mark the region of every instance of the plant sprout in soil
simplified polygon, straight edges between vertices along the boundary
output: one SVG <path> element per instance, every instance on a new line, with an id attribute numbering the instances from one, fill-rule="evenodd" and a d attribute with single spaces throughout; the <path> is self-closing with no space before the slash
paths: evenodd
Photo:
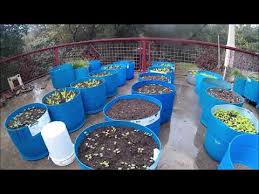
<path id="1" fill-rule="evenodd" d="M 74 87 L 79 88 L 92 88 L 97 86 L 101 84 L 103 82 L 100 80 L 91 79 L 91 80 L 81 82 L 74 85 Z"/>
<path id="2" fill-rule="evenodd" d="M 155 75 L 146 75 L 141 77 L 146 80 L 152 80 L 167 81 L 168 83 L 169 79 L 168 78 L 162 75 L 161 76 Z"/>
<path id="3" fill-rule="evenodd" d="M 173 71 L 169 68 L 155 68 L 149 71 L 152 72 L 156 72 L 165 74 Z"/>
<path id="4" fill-rule="evenodd" d="M 105 69 L 110 69 L 108 70 L 116 69 L 120 69 L 124 67 L 117 65 L 110 65 L 108 66 L 104 66 Z"/>
<path id="5" fill-rule="evenodd" d="M 111 74 L 112 73 L 108 72 L 104 71 L 106 72 L 96 73 L 95 73 L 90 76 L 95 77 L 103 77 L 111 75 Z"/>
<path id="6" fill-rule="evenodd" d="M 146 85 L 145 85 L 141 87 L 140 86 L 137 90 L 137 92 L 147 94 L 163 94 L 172 92 L 172 90 L 170 88 L 163 86 L 159 84 L 148 84 Z"/>
<path id="7" fill-rule="evenodd" d="M 230 103 L 240 103 L 241 101 L 241 99 L 233 92 L 229 90 L 218 88 L 212 88 L 208 90 L 209 95 L 210 95 L 216 98 L 224 101 Z"/>
<path id="8" fill-rule="evenodd" d="M 239 132 L 243 132 L 251 134 L 256 134 L 257 132 L 255 127 L 251 121 L 245 116 L 241 115 L 238 111 L 230 110 L 225 110 L 221 109 L 214 112 L 214 116 L 224 123 L 229 127 Z"/>
<path id="9" fill-rule="evenodd" d="M 142 132 L 133 128 L 125 127 L 109 126 L 101 127 L 86 135 L 84 139 L 79 147 L 78 152 L 78 157 L 80 161 L 86 165 L 91 167 L 94 169 L 103 169 L 126 170 L 143 169 L 147 169 L 154 163 L 153 156 L 153 149 L 158 148 L 152 137 L 152 134 Z"/>
<path id="10" fill-rule="evenodd" d="M 14 117 L 12 118 L 8 124 L 8 128 L 15 129 L 21 128 L 22 127 L 29 126 L 35 123 L 46 111 L 46 109 L 40 108 L 31 107 L 23 110 L 24 111 L 18 114 Z"/>
<path id="11" fill-rule="evenodd" d="M 60 89 L 62 90 L 57 90 L 55 91 L 46 98 L 44 103 L 50 105 L 54 105 L 61 104 L 67 102 L 71 100 L 75 97 L 77 93 L 74 91 L 68 91 L 65 89 Z"/>

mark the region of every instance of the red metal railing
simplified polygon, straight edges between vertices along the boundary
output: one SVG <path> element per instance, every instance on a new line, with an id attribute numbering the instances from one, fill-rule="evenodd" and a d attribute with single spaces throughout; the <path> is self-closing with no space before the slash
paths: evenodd
<path id="1" fill-rule="evenodd" d="M 217 51 L 218 45 L 213 43 L 191 40 L 164 38 L 159 38 L 140 37 L 136 38 L 128 38 L 102 39 L 69 43 L 41 49 L 7 58 L 0 60 L 1 80 L 1 85 L 0 92 L 8 88 L 7 77 L 20 73 L 24 82 L 28 82 L 48 73 L 48 68 L 53 65 L 61 64 L 78 58 L 89 59 L 100 59 L 104 65 L 119 60 L 134 60 L 136 64 L 136 70 L 145 71 L 152 61 L 161 60 L 189 63 L 196 63 L 202 59 L 206 59 L 205 63 L 215 63 L 215 57 L 217 60 Z M 241 49 L 220 45 L 221 51 L 221 64 L 224 63 L 225 50 L 228 49 L 235 52 L 234 55 L 234 66 L 240 69 L 250 71 L 259 72 L 259 54 Z"/>

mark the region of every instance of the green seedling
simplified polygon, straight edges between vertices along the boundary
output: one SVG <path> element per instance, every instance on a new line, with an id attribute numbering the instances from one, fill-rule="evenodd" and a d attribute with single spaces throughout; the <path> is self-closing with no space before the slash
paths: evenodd
<path id="1" fill-rule="evenodd" d="M 90 80 L 78 83 L 74 85 L 74 87 L 79 88 L 92 88 L 97 86 L 101 84 L 101 82 L 102 81 L 93 79 L 91 80 Z"/>
<path id="2" fill-rule="evenodd" d="M 220 109 L 213 113 L 215 117 L 222 121 L 224 123 L 229 127 L 236 131 L 241 132 L 252 134 L 256 134 L 257 132 L 255 127 L 251 121 L 246 117 L 242 115 L 237 111 L 231 110 L 222 110 Z"/>

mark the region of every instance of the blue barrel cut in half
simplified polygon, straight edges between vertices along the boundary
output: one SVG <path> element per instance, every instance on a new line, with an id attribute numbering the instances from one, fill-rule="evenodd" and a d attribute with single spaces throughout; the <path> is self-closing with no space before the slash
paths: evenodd
<path id="1" fill-rule="evenodd" d="M 22 159 L 30 161 L 37 160 L 41 159 L 45 157 L 49 154 L 42 137 L 40 132 L 44 125 L 50 122 L 51 120 L 49 116 L 48 110 L 46 106 L 44 104 L 38 103 L 31 103 L 33 104 L 28 104 L 21 107 L 16 110 L 9 115 L 5 121 L 5 127 L 11 139 L 19 153 Z M 23 127 L 18 128 L 14 129 L 9 126 L 9 123 L 14 117 L 23 112 L 29 108 L 40 108 L 46 110 L 44 114 L 37 120 L 37 122 L 31 125 L 26 125 Z"/>
<path id="2" fill-rule="evenodd" d="M 108 121 L 110 122 L 105 122 L 96 124 L 89 127 L 83 130 L 77 137 L 75 141 L 75 146 L 74 146 L 76 157 L 77 164 L 79 165 L 80 169 L 85 170 L 92 170 L 94 169 L 90 166 L 86 164 L 81 161 L 80 160 L 78 156 L 79 148 L 82 143 L 89 133 L 93 132 L 94 131 L 99 128 L 104 127 L 110 126 L 117 127 L 125 127 L 134 128 L 134 130 L 137 130 L 142 132 L 145 133 L 151 134 L 151 136 L 154 141 L 157 145 L 159 151 L 160 151 L 156 159 L 153 164 L 149 167 L 147 168 L 150 170 L 154 170 L 157 168 L 159 160 L 160 160 L 160 155 L 162 148 L 161 142 L 160 141 L 156 134 L 148 128 L 141 125 L 130 122 L 124 121 Z"/>

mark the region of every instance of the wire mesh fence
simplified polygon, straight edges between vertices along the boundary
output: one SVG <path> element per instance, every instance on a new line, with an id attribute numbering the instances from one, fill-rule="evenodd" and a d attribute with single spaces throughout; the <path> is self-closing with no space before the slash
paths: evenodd
<path id="1" fill-rule="evenodd" d="M 43 49 L 1 60 L 0 62 L 1 78 L 1 86 L 0 91 L 3 91 L 9 88 L 7 80 L 8 77 L 20 74 L 25 83 L 47 74 L 48 70 L 51 66 L 70 62 L 75 59 L 100 59 L 104 65 L 120 60 L 133 60 L 136 64 L 135 69 L 141 71 L 145 71 L 152 61 L 168 61 L 178 63 L 182 65 L 189 64 L 196 64 L 200 67 L 212 70 L 218 65 L 218 48 L 216 44 L 189 40 L 162 38 L 121 38 L 117 39 L 106 39 L 78 42 Z M 220 44 L 220 66 L 221 64 L 223 67 L 226 49 L 230 49 L 233 56 L 233 67 L 241 70 L 253 72 L 259 72 L 259 54 L 225 46 Z"/>

